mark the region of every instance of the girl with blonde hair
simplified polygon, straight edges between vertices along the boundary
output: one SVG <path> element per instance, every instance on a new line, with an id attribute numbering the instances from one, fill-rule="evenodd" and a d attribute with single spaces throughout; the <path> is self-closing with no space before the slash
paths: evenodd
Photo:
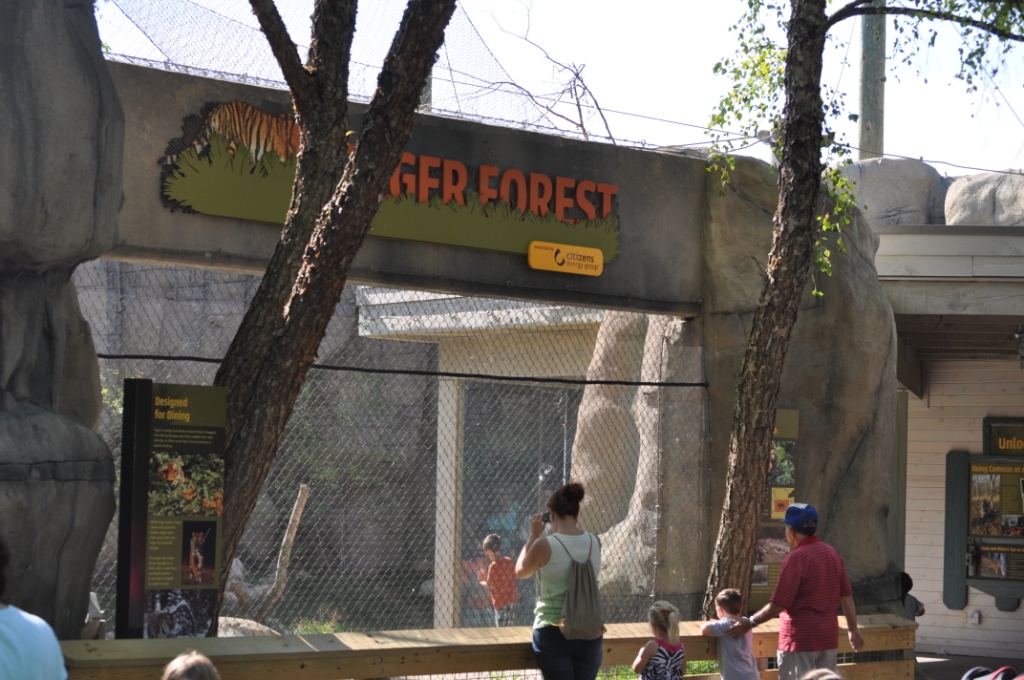
<path id="1" fill-rule="evenodd" d="M 219 675 L 209 658 L 202 654 L 194 651 L 180 655 L 171 661 L 164 669 L 161 680 L 220 680 Z"/>
<path id="2" fill-rule="evenodd" d="M 633 663 L 633 670 L 640 675 L 643 680 L 679 680 L 685 673 L 685 651 L 679 637 L 679 627 L 680 615 L 676 607 L 665 601 L 658 601 L 653 604 L 649 611 L 649 622 L 654 639 L 644 645 Z"/>

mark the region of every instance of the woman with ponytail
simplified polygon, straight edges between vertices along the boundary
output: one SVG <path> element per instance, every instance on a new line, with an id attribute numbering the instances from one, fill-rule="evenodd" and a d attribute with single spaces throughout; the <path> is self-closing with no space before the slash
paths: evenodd
<path id="1" fill-rule="evenodd" d="M 658 601 L 653 604 L 649 611 L 649 621 L 654 640 L 649 641 L 640 651 L 632 666 L 634 671 L 640 675 L 643 680 L 679 680 L 685 673 L 685 651 L 679 639 L 679 612 L 676 607 L 665 601 Z"/>
<path id="2" fill-rule="evenodd" d="M 538 594 L 533 631 L 533 648 L 537 662 L 545 680 L 594 680 L 599 672 L 603 656 L 602 650 L 603 636 L 592 639 L 566 639 L 559 627 L 568 586 L 569 574 L 573 561 L 582 562 L 590 561 L 596 574 L 601 568 L 601 547 L 598 538 L 578 527 L 578 515 L 585 493 L 582 484 L 570 483 L 554 491 L 547 502 L 548 512 L 534 515 L 530 520 L 530 535 L 518 558 L 515 571 L 518 578 L 525 579 L 538 574 Z M 550 523 L 550 532 L 544 537 L 546 523 Z"/>

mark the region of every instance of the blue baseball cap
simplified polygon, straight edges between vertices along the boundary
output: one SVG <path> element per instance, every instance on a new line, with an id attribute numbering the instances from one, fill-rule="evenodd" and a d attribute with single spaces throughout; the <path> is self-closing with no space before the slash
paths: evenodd
<path id="1" fill-rule="evenodd" d="M 789 525 L 798 531 L 813 533 L 816 529 L 818 521 L 818 514 L 816 510 L 813 506 L 802 503 L 793 503 L 786 508 L 785 518 L 779 523 L 784 523 Z"/>

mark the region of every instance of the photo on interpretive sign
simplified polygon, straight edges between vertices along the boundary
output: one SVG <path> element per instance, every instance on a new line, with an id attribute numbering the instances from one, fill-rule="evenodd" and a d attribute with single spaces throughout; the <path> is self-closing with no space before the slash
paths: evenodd
<path id="1" fill-rule="evenodd" d="M 980 576 L 986 578 L 1006 578 L 1007 574 L 1007 555 L 1003 552 L 996 552 L 982 551 L 980 554 Z"/>
<path id="2" fill-rule="evenodd" d="M 773 440 L 768 489 L 769 497 L 765 508 L 766 519 L 777 520 L 784 518 L 786 510 L 794 501 L 795 483 L 795 477 L 794 454 L 796 441 L 788 440 Z"/>
<path id="3" fill-rule="evenodd" d="M 1024 516 L 1018 515 L 1003 515 L 1002 535 L 1012 537 L 1024 537 Z"/>
<path id="4" fill-rule="evenodd" d="M 1001 507 L 1001 487 L 1002 479 L 1000 474 L 972 474 L 971 478 L 970 501 L 970 534 L 977 536 L 997 536 L 1002 535 Z"/>
<path id="5" fill-rule="evenodd" d="M 181 586 L 213 586 L 216 582 L 215 568 L 216 546 L 216 521 L 184 521 L 183 526 L 183 538 L 181 548 Z"/>
<path id="6" fill-rule="evenodd" d="M 769 566 L 765 564 L 766 565 L 754 565 L 753 570 L 751 585 L 755 587 L 769 586 Z"/>
<path id="7" fill-rule="evenodd" d="M 208 516 L 223 514 L 224 461 L 222 456 L 216 456 L 205 453 L 178 453 L 172 450 L 154 452 L 150 458 L 150 477 L 148 513 L 153 516 Z"/>
<path id="8" fill-rule="evenodd" d="M 171 590 L 146 590 L 145 623 L 142 636 L 147 639 L 189 637 L 205 637 L 210 628 L 217 594 L 217 589 L 175 589 Z"/>
<path id="9" fill-rule="evenodd" d="M 1008 543 L 1004 545 L 990 544 L 982 546 L 978 558 L 978 577 L 990 579 L 1003 579 L 1024 581 L 1024 545 Z"/>
<path id="10" fill-rule="evenodd" d="M 769 564 L 776 563 L 781 564 L 790 551 L 789 546 L 785 538 L 785 527 L 781 525 L 765 526 L 760 527 L 757 541 L 755 562 L 759 564 Z"/>

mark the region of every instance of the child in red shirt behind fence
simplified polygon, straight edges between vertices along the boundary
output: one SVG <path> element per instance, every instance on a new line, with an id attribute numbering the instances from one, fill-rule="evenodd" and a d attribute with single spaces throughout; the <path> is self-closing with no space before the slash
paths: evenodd
<path id="1" fill-rule="evenodd" d="M 495 611 L 495 627 L 513 626 L 513 606 L 518 600 L 515 566 L 510 558 L 501 554 L 501 537 L 497 534 L 490 534 L 485 539 L 483 543 L 484 552 L 491 562 L 487 571 L 479 570 L 480 585 L 490 589 L 491 600 Z"/>

